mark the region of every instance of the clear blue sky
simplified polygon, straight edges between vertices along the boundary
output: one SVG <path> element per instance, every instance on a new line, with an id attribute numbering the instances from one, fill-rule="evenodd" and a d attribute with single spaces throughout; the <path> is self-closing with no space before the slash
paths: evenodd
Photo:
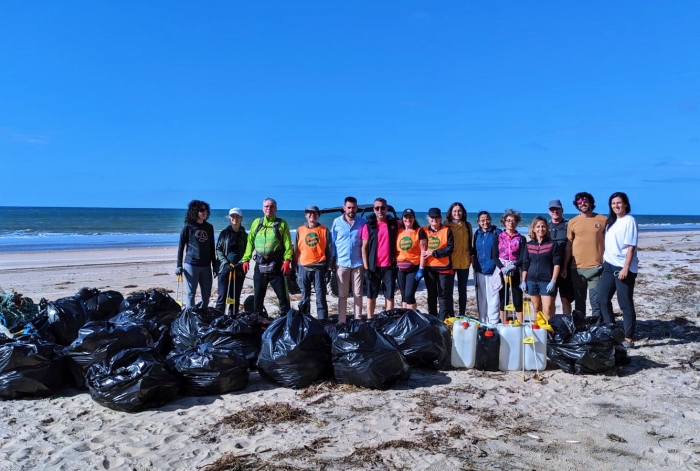
<path id="1" fill-rule="evenodd" d="M 0 3 L 0 154 L 3 171 L 0 205 L 131 207 L 185 207 L 190 198 L 204 199 L 216 208 L 258 208 L 266 195 L 276 197 L 280 209 L 339 205 L 350 194 L 367 203 L 382 195 L 398 208 L 412 206 L 419 211 L 461 200 L 469 210 L 515 208 L 526 212 L 543 210 L 551 198 L 561 198 L 570 213 L 575 191 L 590 191 L 603 204 L 612 191 L 627 191 L 637 214 L 700 214 L 700 2 L 618 1 L 613 2 L 509 1 L 325 1 L 310 2 L 150 1 L 17 1 Z"/>

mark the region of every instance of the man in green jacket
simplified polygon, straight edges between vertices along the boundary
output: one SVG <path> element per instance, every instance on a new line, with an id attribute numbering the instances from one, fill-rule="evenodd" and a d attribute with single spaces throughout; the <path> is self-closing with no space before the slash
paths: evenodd
<path id="1" fill-rule="evenodd" d="M 247 272 L 251 258 L 255 261 L 253 281 L 254 281 L 254 312 L 263 315 L 264 300 L 268 284 L 270 284 L 278 297 L 280 310 L 280 315 L 286 315 L 290 307 L 284 276 L 291 274 L 293 251 L 289 227 L 286 221 L 276 217 L 277 207 L 276 201 L 271 198 L 266 198 L 263 203 L 263 210 L 264 216 L 253 221 L 248 236 L 246 249 L 242 259 L 242 269 Z"/>

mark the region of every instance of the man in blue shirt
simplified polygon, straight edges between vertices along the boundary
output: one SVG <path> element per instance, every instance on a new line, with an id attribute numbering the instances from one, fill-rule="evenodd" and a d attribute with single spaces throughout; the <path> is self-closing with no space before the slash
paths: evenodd
<path id="1" fill-rule="evenodd" d="M 333 256 L 337 275 L 339 296 L 338 303 L 338 321 L 343 324 L 346 320 L 347 303 L 350 287 L 352 282 L 354 298 L 354 311 L 355 319 L 360 319 L 362 314 L 362 292 L 363 270 L 362 247 L 361 232 L 366 223 L 365 219 L 357 215 L 357 199 L 349 195 L 344 202 L 344 214 L 334 220 L 331 229 L 331 236 L 333 243 Z"/>

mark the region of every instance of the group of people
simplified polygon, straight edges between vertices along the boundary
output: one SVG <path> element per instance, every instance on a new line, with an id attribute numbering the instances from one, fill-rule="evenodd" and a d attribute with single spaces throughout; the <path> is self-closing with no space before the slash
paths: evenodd
<path id="1" fill-rule="evenodd" d="M 319 223 L 320 209 L 316 206 L 305 207 L 305 225 L 298 227 L 294 242 L 287 222 L 277 217 L 277 202 L 270 197 L 263 201 L 263 216 L 254 220 L 247 234 L 241 223 L 243 215 L 239 207 L 229 210 L 230 224 L 220 234 L 215 245 L 213 227 L 207 222 L 210 212 L 209 204 L 198 200 L 190 202 L 180 240 L 176 274 L 185 276 L 188 308 L 194 306 L 197 287 L 201 289 L 202 305 L 208 306 L 214 276 L 218 276 L 217 309 L 224 310 L 229 300 L 235 313 L 239 308 L 243 281 L 254 259 L 254 312 L 263 313 L 266 288 L 271 285 L 279 301 L 280 312 L 287 312 L 290 305 L 285 279 L 296 265 L 302 296 L 298 309 L 310 312 L 312 288 L 316 295 L 316 316 L 321 319 L 328 317 L 325 276 L 331 270 L 338 279 L 338 322 L 346 322 L 349 294 L 354 296 L 354 319 L 363 315 L 363 282 L 366 286 L 366 318 L 371 319 L 375 313 L 377 299 L 381 293 L 385 301 L 384 310 L 393 309 L 397 284 L 401 295 L 401 308 L 417 308 L 416 291 L 421 280 L 425 281 L 428 313 L 443 318 L 466 315 L 468 270 L 473 267 L 479 319 L 488 325 L 506 321 L 510 315 L 523 321 L 523 292 L 530 294 L 534 312 L 540 311 L 548 318 L 554 315 L 555 299 L 559 293 L 564 314 L 571 314 L 572 306 L 585 315 L 587 298 L 590 302 L 593 317 L 608 324 L 614 323 L 611 299 L 616 291 L 622 312 L 626 347 L 633 347 L 636 322 L 633 293 L 638 268 L 636 220 L 630 215 L 631 207 L 626 193 L 616 192 L 609 197 L 609 216 L 594 213 L 595 199 L 589 192 L 575 194 L 573 203 L 579 214 L 570 220 L 564 220 L 561 200 L 549 202 L 549 220 L 537 215 L 530 224 L 527 238 L 517 230 L 522 218 L 519 211 L 507 209 L 500 219 L 502 228 L 494 226 L 489 211 L 478 212 L 476 231 L 467 220 L 467 211 L 459 201 L 450 205 L 444 221 L 439 207 L 429 208 L 426 226 L 420 226 L 413 209 L 405 208 L 399 221 L 389 213 L 385 198 L 375 198 L 372 213 L 365 218 L 359 216 L 356 198 L 349 196 L 344 199 L 343 212 L 328 228 Z M 455 278 L 457 282 L 458 312 L 453 308 Z"/>

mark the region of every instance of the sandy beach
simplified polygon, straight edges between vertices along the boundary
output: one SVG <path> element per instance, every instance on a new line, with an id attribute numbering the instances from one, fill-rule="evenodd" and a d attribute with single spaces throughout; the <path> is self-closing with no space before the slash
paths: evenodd
<path id="1" fill-rule="evenodd" d="M 530 374 L 524 382 L 520 373 L 494 373 L 446 368 L 440 371 L 413 369 L 410 378 L 383 392 L 325 383 L 300 390 L 284 389 L 264 380 L 254 371 L 245 391 L 219 396 L 179 397 L 164 407 L 131 414 L 113 411 L 93 402 L 88 393 L 67 389 L 52 398 L 0 402 L 0 470 L 41 469 L 122 469 L 127 470 L 202 469 L 387 469 L 480 469 L 565 470 L 700 469 L 700 380 L 700 232 L 644 232 L 640 234 L 640 269 L 635 290 L 638 348 L 630 351 L 631 364 L 605 376 L 576 376 L 565 373 L 551 364 L 538 382 Z M 38 302 L 41 297 L 51 300 L 72 295 L 82 287 L 116 290 L 124 294 L 159 287 L 175 291 L 175 248 L 16 253 L 0 254 L 0 289 L 18 291 Z M 475 313 L 474 284 L 470 278 L 468 312 Z M 271 289 L 265 306 L 272 315 L 278 312 Z M 425 292 L 422 286 L 418 301 L 420 310 L 426 311 Z M 242 297 L 253 293 L 250 273 Z M 331 314 L 337 312 L 337 299 L 329 297 Z M 277 414 L 264 415 L 276 403 Z M 275 424 L 277 418 L 290 419 Z"/>

